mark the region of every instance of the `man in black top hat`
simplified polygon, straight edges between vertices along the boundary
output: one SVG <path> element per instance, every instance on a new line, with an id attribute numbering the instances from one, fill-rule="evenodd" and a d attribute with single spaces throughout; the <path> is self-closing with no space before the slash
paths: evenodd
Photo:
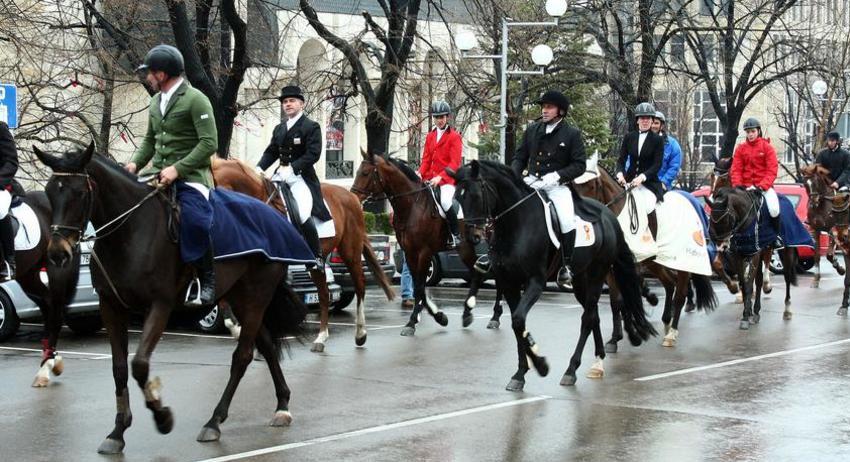
<path id="1" fill-rule="evenodd" d="M 586 157 L 584 144 L 579 130 L 567 124 L 564 119 L 569 108 L 569 99 L 560 92 L 551 90 L 544 93 L 537 102 L 541 107 L 541 120 L 528 126 L 521 145 L 514 156 L 511 166 L 515 174 L 535 189 L 543 189 L 554 204 L 557 212 L 561 231 L 560 241 L 562 256 L 562 268 L 558 275 L 559 284 L 570 284 L 571 276 L 568 266 L 571 262 L 576 239 L 573 198 L 569 185 L 574 179 L 583 174 L 586 168 Z"/>
<path id="2" fill-rule="evenodd" d="M 820 165 L 829 170 L 829 175 L 833 182 L 830 187 L 837 189 L 850 187 L 850 152 L 842 148 L 840 136 L 838 132 L 833 131 L 827 134 L 827 147 L 818 153 L 815 163 Z"/>
<path id="3" fill-rule="evenodd" d="M 258 170 L 263 171 L 270 167 L 275 161 L 279 161 L 279 166 L 273 179 L 287 183 L 296 202 L 300 221 L 300 227 L 305 239 L 315 254 L 318 270 L 324 270 L 324 262 L 319 239 L 315 224 L 311 217 L 324 221 L 330 220 L 331 216 L 322 199 L 320 183 L 313 165 L 320 160 L 322 149 L 322 139 L 320 125 L 303 114 L 305 99 L 301 89 L 297 86 L 291 85 L 283 88 L 279 99 L 287 120 L 275 127 L 271 141 L 257 165 Z"/>

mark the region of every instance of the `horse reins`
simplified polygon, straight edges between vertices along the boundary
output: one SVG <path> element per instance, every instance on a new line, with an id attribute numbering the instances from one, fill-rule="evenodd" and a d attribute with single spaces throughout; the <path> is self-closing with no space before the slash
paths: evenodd
<path id="1" fill-rule="evenodd" d="M 749 192 L 747 195 L 751 202 L 751 205 L 744 217 L 733 228 L 731 232 L 726 235 L 715 239 L 718 241 L 724 241 L 730 238 L 739 232 L 747 222 L 751 214 L 757 214 L 758 208 L 757 200 L 752 197 Z M 718 223 L 732 213 L 728 205 L 724 208 L 712 208 L 712 211 L 723 211 L 719 218 L 715 219 L 713 215 L 709 217 L 712 223 Z"/>

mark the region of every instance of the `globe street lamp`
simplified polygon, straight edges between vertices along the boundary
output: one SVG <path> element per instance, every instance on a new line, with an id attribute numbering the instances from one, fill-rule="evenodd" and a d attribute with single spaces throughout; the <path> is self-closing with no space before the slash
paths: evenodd
<path id="1" fill-rule="evenodd" d="M 500 129 L 500 141 L 499 148 L 500 160 L 505 163 L 505 150 L 507 117 L 507 79 L 509 75 L 543 75 L 545 66 L 551 63 L 553 58 L 553 51 L 549 46 L 540 44 L 534 47 L 531 51 L 532 62 L 540 68 L 530 71 L 518 70 L 508 71 L 508 36 L 509 28 L 516 27 L 550 27 L 559 25 L 559 18 L 564 15 L 568 7 L 567 0 L 547 0 L 545 5 L 546 11 L 554 20 L 547 22 L 520 22 L 510 21 L 506 18 L 502 19 L 501 53 L 497 55 L 472 55 L 467 53 L 477 46 L 477 37 L 470 31 L 463 31 L 457 34 L 455 41 L 457 47 L 461 52 L 461 58 L 486 59 L 491 59 L 500 61 L 501 76 L 500 87 L 500 121 L 498 125 Z"/>

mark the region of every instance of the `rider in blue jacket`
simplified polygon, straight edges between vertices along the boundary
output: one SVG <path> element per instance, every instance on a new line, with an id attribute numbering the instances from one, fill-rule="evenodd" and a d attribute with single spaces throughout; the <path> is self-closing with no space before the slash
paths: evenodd
<path id="1" fill-rule="evenodd" d="M 666 133 L 666 119 L 664 114 L 660 111 L 656 111 L 651 128 L 652 131 L 660 135 L 664 140 L 664 152 L 662 165 L 658 173 L 658 178 L 664 185 L 667 190 L 671 190 L 673 181 L 677 178 L 680 170 L 682 159 L 682 153 L 681 148 L 677 140 Z"/>

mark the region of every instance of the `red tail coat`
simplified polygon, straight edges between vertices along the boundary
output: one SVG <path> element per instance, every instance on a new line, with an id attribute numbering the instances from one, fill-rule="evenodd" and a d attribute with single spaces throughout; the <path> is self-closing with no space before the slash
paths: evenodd
<path id="1" fill-rule="evenodd" d="M 419 172 L 423 180 L 427 181 L 437 176 L 443 177 L 441 184 L 455 184 L 455 180 L 444 171 L 447 166 L 457 172 L 461 164 L 462 152 L 462 140 L 460 134 L 451 127 L 448 127 L 441 137 L 439 142 L 437 142 L 437 132 L 436 128 L 429 132 L 426 138 L 421 164 Z"/>
<path id="2" fill-rule="evenodd" d="M 757 138 L 754 142 L 744 141 L 736 148 L 730 170 L 730 175 L 732 186 L 756 186 L 763 190 L 767 190 L 772 187 L 778 172 L 778 162 L 775 150 L 768 140 L 764 138 Z"/>

